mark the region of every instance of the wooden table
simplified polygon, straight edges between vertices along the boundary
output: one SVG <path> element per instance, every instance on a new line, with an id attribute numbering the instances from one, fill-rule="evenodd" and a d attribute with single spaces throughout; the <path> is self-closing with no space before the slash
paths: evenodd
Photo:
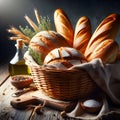
<path id="1" fill-rule="evenodd" d="M 7 64 L 3 64 L 1 65 L 0 66 L 0 120 L 65 120 L 65 118 L 64 118 L 60 115 L 60 111 L 55 110 L 48 107 L 44 107 L 44 109 L 43 113 L 39 114 L 38 115 L 35 111 L 35 107 L 23 110 L 16 109 L 14 108 L 10 105 L 10 101 L 13 99 L 12 95 L 16 90 L 16 88 L 11 85 L 10 81 L 11 79 L 9 75 L 8 69 L 8 65 Z M 73 120 L 75 119 L 69 118 L 66 119 L 69 120 Z M 120 119 L 120 115 L 119 114 L 119 118 L 115 119 L 117 120 Z M 119 108 L 118 111 L 120 110 Z"/>

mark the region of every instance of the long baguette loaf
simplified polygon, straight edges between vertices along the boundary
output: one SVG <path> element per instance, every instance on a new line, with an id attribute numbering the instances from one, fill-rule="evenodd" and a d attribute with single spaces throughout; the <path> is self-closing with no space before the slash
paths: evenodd
<path id="1" fill-rule="evenodd" d="M 119 46 L 117 42 L 111 39 L 107 39 L 107 40 L 102 41 L 94 50 L 92 53 L 92 55 L 91 53 L 87 59 L 88 61 L 92 61 L 90 60 L 97 58 L 101 58 L 102 62 L 105 63 L 113 63 L 116 59 L 118 54 L 119 48 Z"/>
<path id="2" fill-rule="evenodd" d="M 80 18 L 77 22 L 75 29 L 74 37 L 73 46 L 75 48 L 84 54 L 85 50 L 92 35 L 91 26 L 90 20 L 85 16 L 84 16 L 80 17 Z"/>
<path id="3" fill-rule="evenodd" d="M 115 38 L 118 32 L 120 25 L 120 16 L 117 14 L 111 14 L 103 20 L 97 28 L 93 34 L 89 42 L 85 52 L 85 57 L 87 58 L 93 51 L 97 46 L 98 45 L 103 41 L 107 39 L 110 39 L 115 40 Z"/>
<path id="4" fill-rule="evenodd" d="M 55 9 L 54 16 L 54 20 L 56 31 L 64 37 L 72 48 L 73 45 L 73 42 L 74 32 L 71 22 L 66 13 L 61 9 L 57 9 L 56 11 Z"/>

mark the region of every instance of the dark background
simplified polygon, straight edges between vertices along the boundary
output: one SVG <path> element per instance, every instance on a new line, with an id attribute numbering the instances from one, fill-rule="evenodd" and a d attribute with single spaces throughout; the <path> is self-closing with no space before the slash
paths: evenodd
<path id="1" fill-rule="evenodd" d="M 107 16 L 112 13 L 116 13 L 120 14 L 120 0 L 0 0 L 0 62 L 10 61 L 13 56 L 14 56 L 15 52 L 15 45 L 14 47 L 15 42 L 9 40 L 9 36 L 11 36 L 12 35 L 8 34 L 7 29 L 12 25 L 18 28 L 19 25 L 22 25 L 23 27 L 28 24 L 24 18 L 25 15 L 28 15 L 32 20 L 36 22 L 36 21 L 34 13 L 34 8 L 37 8 L 41 16 L 49 16 L 51 20 L 52 24 L 53 22 L 53 16 L 54 12 L 57 8 L 61 8 L 66 12 L 72 23 L 74 28 L 78 19 L 82 16 L 86 16 L 91 20 L 92 28 L 93 33 L 94 31 L 101 21 Z M 120 43 L 120 33 L 117 34 L 116 40 Z"/>

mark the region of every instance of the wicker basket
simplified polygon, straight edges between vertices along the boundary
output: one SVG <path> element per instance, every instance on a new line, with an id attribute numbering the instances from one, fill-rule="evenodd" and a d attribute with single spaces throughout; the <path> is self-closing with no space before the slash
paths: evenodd
<path id="1" fill-rule="evenodd" d="M 92 80 L 86 71 L 82 70 L 59 70 L 53 69 L 41 68 L 41 66 L 37 65 L 33 65 L 31 61 L 31 60 L 28 59 L 29 57 L 26 59 L 26 63 L 31 69 L 31 73 L 33 77 L 33 80 L 35 84 L 40 91 L 41 89 L 43 93 L 50 97 L 55 98 L 53 99 L 64 100 L 73 100 L 77 99 L 84 98 L 91 95 L 96 89 L 97 87 L 96 83 Z"/>

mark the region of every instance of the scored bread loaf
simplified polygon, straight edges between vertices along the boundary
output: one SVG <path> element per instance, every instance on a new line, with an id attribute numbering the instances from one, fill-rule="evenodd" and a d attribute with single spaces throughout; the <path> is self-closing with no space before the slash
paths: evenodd
<path id="1" fill-rule="evenodd" d="M 85 51 L 89 41 L 92 35 L 91 26 L 90 20 L 85 16 L 82 16 L 82 18 L 81 16 L 77 22 L 75 29 L 74 37 L 73 46 L 75 48 L 84 54 Z"/>
<path id="2" fill-rule="evenodd" d="M 85 57 L 87 58 L 93 51 L 97 46 L 98 45 L 103 41 L 109 39 L 115 40 L 115 38 L 118 32 L 120 25 L 120 16 L 117 14 L 111 14 L 105 18 L 99 25 L 93 34 L 89 42 L 85 52 Z"/>
<path id="3" fill-rule="evenodd" d="M 56 9 L 54 13 L 54 20 L 56 31 L 64 37 L 68 42 L 71 47 L 73 46 L 74 32 L 71 22 L 66 13 L 61 9 Z"/>
<path id="4" fill-rule="evenodd" d="M 97 58 L 101 58 L 102 62 L 105 63 L 113 63 L 116 59 L 118 54 L 119 48 L 119 46 L 117 42 L 111 39 L 107 39 L 107 40 L 101 42 L 94 50 L 88 57 L 87 60 L 90 61 L 93 59 Z"/>
<path id="5" fill-rule="evenodd" d="M 74 65 L 79 64 L 86 62 L 87 62 L 83 54 L 82 54 L 77 50 L 75 48 L 67 47 L 59 47 L 61 48 L 57 48 L 49 52 L 47 56 L 46 55 L 44 62 L 44 66 L 45 64 L 50 65 L 52 65 L 59 69 L 64 68 L 68 68 Z"/>
<path id="6" fill-rule="evenodd" d="M 48 31 L 42 31 L 36 34 L 31 40 L 29 46 L 29 50 L 30 54 L 36 61 L 37 62 L 39 63 L 40 58 L 43 62 L 45 57 L 52 49 L 59 47 L 65 46 L 69 46 L 69 45 L 65 39 L 58 33 L 54 31 L 50 31 L 50 30 Z"/>

